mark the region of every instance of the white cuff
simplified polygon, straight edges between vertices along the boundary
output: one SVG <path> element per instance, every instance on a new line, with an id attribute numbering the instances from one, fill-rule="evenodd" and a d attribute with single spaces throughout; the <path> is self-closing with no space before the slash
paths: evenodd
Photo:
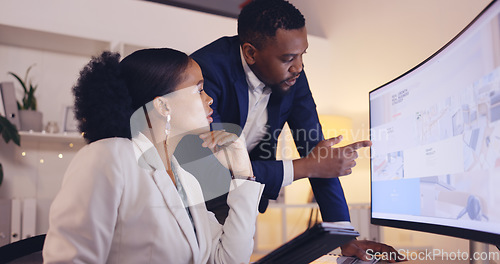
<path id="1" fill-rule="evenodd" d="M 329 222 L 340 226 L 346 227 L 350 227 L 354 229 L 354 228 L 351 223 L 350 221 L 338 221 L 334 222 Z"/>
<path id="2" fill-rule="evenodd" d="M 294 178 L 294 174 L 293 161 L 291 160 L 284 160 L 282 161 L 283 165 L 283 178 L 282 187 L 292 184 Z"/>

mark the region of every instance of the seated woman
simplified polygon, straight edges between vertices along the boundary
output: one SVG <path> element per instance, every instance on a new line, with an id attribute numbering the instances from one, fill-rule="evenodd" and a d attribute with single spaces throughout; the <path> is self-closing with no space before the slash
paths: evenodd
<path id="1" fill-rule="evenodd" d="M 107 52 L 92 60 L 82 71 L 78 82 L 74 88 L 76 118 L 88 144 L 78 152 L 67 169 L 60 191 L 51 206 L 49 227 L 43 251 L 44 263 L 236 263 L 248 263 L 252 252 L 258 203 L 264 186 L 255 182 L 244 142 L 236 136 L 223 131 L 209 132 L 212 99 L 203 91 L 203 78 L 199 65 L 185 54 L 175 50 L 165 48 L 140 50 L 126 57 L 120 63 L 118 54 Z M 198 134 L 203 141 L 203 146 L 211 149 L 218 160 L 232 172 L 231 187 L 228 194 L 229 216 L 224 225 L 220 225 L 212 213 L 207 211 L 199 184 L 194 177 L 181 168 L 172 154 L 181 138 L 187 134 Z"/>

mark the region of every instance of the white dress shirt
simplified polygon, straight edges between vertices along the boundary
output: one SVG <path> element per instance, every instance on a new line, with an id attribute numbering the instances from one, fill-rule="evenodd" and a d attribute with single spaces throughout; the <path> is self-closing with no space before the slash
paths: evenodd
<path id="1" fill-rule="evenodd" d="M 249 67 L 244 58 L 240 47 L 240 54 L 248 86 L 249 103 L 247 120 L 244 126 L 243 131 L 247 146 L 248 152 L 252 151 L 265 136 L 268 132 L 266 126 L 268 119 L 267 105 L 271 94 L 271 89 L 258 79 L 258 78 Z M 283 160 L 283 169 L 284 173 L 283 178 L 282 187 L 289 185 L 293 182 L 294 176 L 293 164 L 292 160 Z"/>

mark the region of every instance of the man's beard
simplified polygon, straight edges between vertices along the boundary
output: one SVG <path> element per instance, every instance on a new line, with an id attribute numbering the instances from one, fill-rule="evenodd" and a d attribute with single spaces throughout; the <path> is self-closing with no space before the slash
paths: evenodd
<path id="1" fill-rule="evenodd" d="M 278 84 L 270 86 L 272 93 L 277 95 L 281 97 L 282 97 L 289 93 L 289 91 L 291 87 L 287 89 L 282 89 L 284 88 L 280 87 L 280 84 Z"/>
<path id="2" fill-rule="evenodd" d="M 286 88 L 287 89 L 282 88 L 281 85 L 290 80 L 298 76 L 300 74 L 297 74 L 293 76 L 285 80 L 284 80 L 277 84 L 273 85 L 270 86 L 272 93 L 274 93 L 281 97 L 282 97 L 289 93 L 292 88 L 295 84 Z"/>

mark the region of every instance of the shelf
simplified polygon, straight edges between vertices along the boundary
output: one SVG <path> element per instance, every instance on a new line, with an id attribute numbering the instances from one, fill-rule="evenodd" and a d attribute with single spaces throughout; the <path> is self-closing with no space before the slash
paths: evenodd
<path id="1" fill-rule="evenodd" d="M 97 55 L 104 50 L 109 50 L 111 45 L 110 42 L 106 41 L 92 39 L 49 32 L 29 29 L 0 24 L 0 37 L 1 35 L 0 44 L 36 49 L 41 50 L 45 50 L 60 53 L 65 53 L 89 56 L 93 56 Z"/>
<path id="2" fill-rule="evenodd" d="M 21 139 L 21 145 L 24 140 L 29 141 L 52 143 L 61 143 L 86 144 L 81 134 L 76 132 L 66 133 L 53 133 L 20 131 L 19 132 Z"/>

